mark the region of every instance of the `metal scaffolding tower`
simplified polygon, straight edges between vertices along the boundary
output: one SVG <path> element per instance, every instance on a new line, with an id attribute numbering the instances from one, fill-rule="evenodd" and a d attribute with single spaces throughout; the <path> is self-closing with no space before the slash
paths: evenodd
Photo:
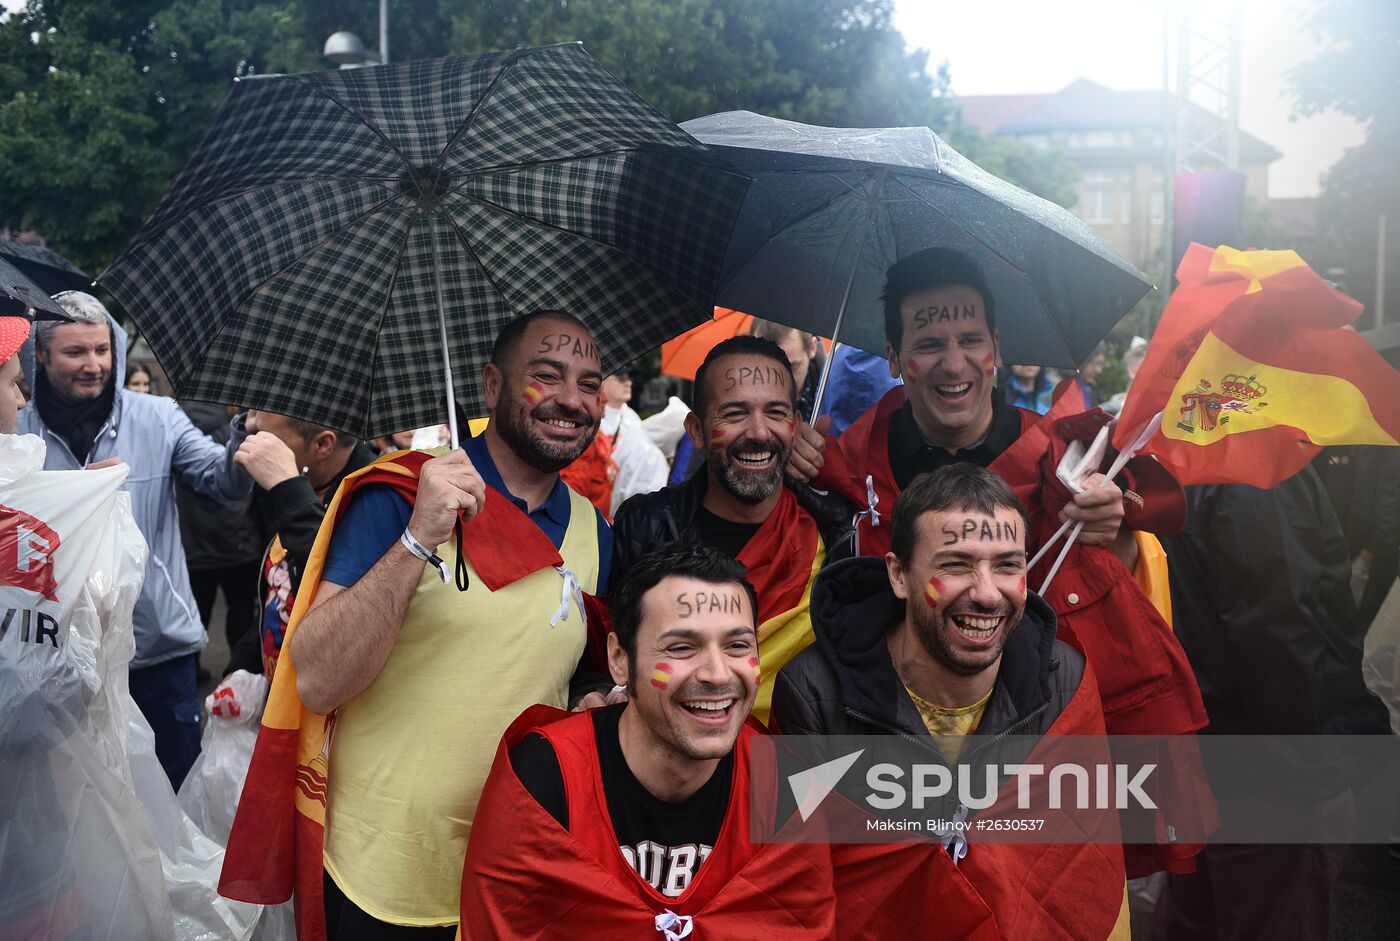
<path id="1" fill-rule="evenodd" d="M 1163 293 L 1169 295 L 1174 263 L 1172 226 L 1175 174 L 1222 169 L 1239 170 L 1239 109 L 1241 86 L 1241 0 L 1182 0 L 1177 4 L 1164 6 L 1164 27 L 1173 5 L 1177 19 L 1177 51 L 1176 90 L 1171 117 L 1174 147 L 1167 147 L 1163 252 L 1164 266 Z"/>
<path id="2" fill-rule="evenodd" d="M 1239 168 L 1239 131 L 1241 16 L 1241 0 L 1220 3 L 1216 0 L 1185 0 L 1180 9 L 1176 110 L 1176 167 L 1178 172 Z"/>

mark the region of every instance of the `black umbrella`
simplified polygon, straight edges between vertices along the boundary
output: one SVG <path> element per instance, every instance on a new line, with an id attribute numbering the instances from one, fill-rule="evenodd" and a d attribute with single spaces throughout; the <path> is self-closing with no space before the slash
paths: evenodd
<path id="1" fill-rule="evenodd" d="M 93 283 L 91 278 L 61 255 L 45 246 L 28 244 L 9 239 L 0 238 L 0 260 L 6 261 L 25 275 L 47 295 L 54 295 L 67 290 L 90 291 Z"/>
<path id="2" fill-rule="evenodd" d="M 3 258 L 0 258 L 0 316 L 20 316 L 28 319 L 71 320 L 70 316 L 48 295 L 21 272 Z"/>
<path id="3" fill-rule="evenodd" d="M 985 172 L 953 150 L 927 128 L 849 129 L 808 126 L 739 110 L 688 121 L 682 127 L 754 179 L 726 256 L 717 303 L 841 341 L 880 355 L 885 346 L 880 296 L 887 268 L 898 259 L 934 246 L 961 249 L 979 262 L 995 295 L 1003 356 L 1012 362 L 1074 368 L 1152 285 L 1072 213 Z"/>
<path id="4" fill-rule="evenodd" d="M 201 144 L 144 227 L 101 281 L 135 318 L 181 397 L 237 403 L 313 420 L 366 437 L 442 421 L 443 389 L 470 414 L 481 409 L 479 397 L 452 392 L 451 375 L 478 377 L 501 326 L 520 314 L 543 308 L 566 308 L 588 323 L 611 370 L 710 316 L 720 262 L 749 181 L 662 117 L 574 44 L 385 66 L 239 81 Z"/>

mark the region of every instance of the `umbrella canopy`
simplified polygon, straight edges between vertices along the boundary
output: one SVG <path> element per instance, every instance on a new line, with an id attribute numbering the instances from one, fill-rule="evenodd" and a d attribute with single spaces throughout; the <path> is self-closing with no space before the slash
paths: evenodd
<path id="1" fill-rule="evenodd" d="M 443 352 L 470 390 L 455 397 L 467 415 L 483 411 L 476 383 L 500 328 L 519 314 L 558 307 L 576 314 L 594 331 L 605 369 L 614 369 L 709 316 L 725 245 L 749 183 L 611 76 L 576 44 L 401 64 L 239 81 L 204 139 L 142 230 L 101 281 L 136 319 L 180 396 L 265 408 L 367 437 L 443 421 Z"/>
<path id="2" fill-rule="evenodd" d="M 1150 282 L 1070 212 L 982 171 L 926 128 L 845 129 L 810 126 L 741 111 L 707 116 L 681 125 L 754 180 L 725 260 L 717 302 L 882 354 L 885 342 L 880 294 L 889 265 L 930 246 L 963 250 L 982 266 L 995 299 L 1002 352 L 1007 361 L 1070 368 L 1077 366 L 1112 327 L 1151 287 Z"/>
<path id="3" fill-rule="evenodd" d="M 0 238 L 0 259 L 7 262 L 24 274 L 47 295 L 53 295 L 67 290 L 90 291 L 92 284 L 91 278 L 61 255 L 45 246 L 28 244 L 13 240 Z"/>
<path id="4" fill-rule="evenodd" d="M 716 306 L 713 318 L 664 343 L 661 348 L 661 373 L 692 382 L 698 369 L 712 349 L 724 340 L 752 332 L 754 317 L 741 311 Z M 823 349 L 829 356 L 833 343 L 825 337 L 819 337 Z"/>
<path id="5" fill-rule="evenodd" d="M 0 316 L 19 316 L 28 319 L 71 320 L 70 316 L 45 292 L 3 258 L 0 258 Z"/>
<path id="6" fill-rule="evenodd" d="M 741 311 L 717 307 L 711 319 L 662 344 L 660 370 L 663 374 L 690 381 L 694 380 L 696 372 L 710 351 L 722 341 L 749 332 L 753 320 L 752 316 Z"/>

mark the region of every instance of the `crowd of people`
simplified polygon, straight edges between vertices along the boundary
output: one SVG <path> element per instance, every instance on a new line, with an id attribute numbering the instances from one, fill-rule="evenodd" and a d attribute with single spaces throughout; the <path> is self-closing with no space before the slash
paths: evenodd
<path id="1" fill-rule="evenodd" d="M 151 550 L 134 622 L 130 693 L 154 730 L 159 761 L 177 789 L 199 752 L 198 668 L 216 591 L 224 591 L 230 662 L 205 667 L 271 679 L 262 727 L 225 855 L 219 892 L 269 906 L 295 897 L 298 936 L 307 939 L 635 937 L 698 938 L 1130 938 L 1132 909 L 1151 938 L 1324 937 L 1352 816 L 1353 765 L 1299 766 L 1278 753 L 1279 799 L 1308 806 L 1337 836 L 1329 845 L 1004 844 L 967 838 L 866 846 L 757 840 L 750 818 L 761 781 L 748 746 L 760 735 L 902 736 L 950 765 L 996 736 L 1387 733 L 1387 712 L 1362 683 L 1360 593 L 1379 603 L 1394 582 L 1396 531 L 1350 546 L 1323 481 L 1311 467 L 1271 491 L 1229 484 L 1182 488 L 1143 457 L 1115 479 L 1093 472 L 1073 491 L 1035 478 L 1043 451 L 1028 452 L 1056 385 L 1042 368 L 1003 363 L 995 300 L 975 262 L 956 251 L 929 248 L 891 266 L 884 291 L 885 358 L 840 349 L 857 380 L 810 425 L 824 355 L 818 337 L 772 323 L 715 345 L 696 373 L 680 435 L 658 440 L 632 405 L 633 373 L 604 374 L 586 311 L 536 310 L 501 330 L 479 382 L 488 422 L 457 449 L 412 450 L 408 433 L 373 443 L 284 415 L 151 396 L 151 370 L 126 364 L 126 334 L 95 297 L 72 291 L 57 298 L 71 321 L 41 323 L 21 352 L 19 327 L 0 323 L 0 429 L 42 437 L 49 469 L 128 463 L 133 512 Z M 1029 557 L 1065 520 L 1083 527 L 1052 586 L 1039 595 Z M 1100 348 L 1071 380 L 1087 407 L 1111 405 L 1096 384 L 1107 354 Z M 1129 880 L 1158 875 L 1130 907 Z M 1146 345 L 1134 343 L 1124 360 L 1131 379 Z M 1372 581 L 1353 597 L 1354 558 Z M 22 367 L 33 399 L 15 392 Z"/>

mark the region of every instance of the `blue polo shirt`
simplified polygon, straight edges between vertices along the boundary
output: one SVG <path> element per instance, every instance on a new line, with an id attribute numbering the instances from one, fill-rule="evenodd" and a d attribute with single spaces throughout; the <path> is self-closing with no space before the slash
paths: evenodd
<path id="1" fill-rule="evenodd" d="M 411 517 L 413 507 L 389 485 L 373 484 L 355 492 L 336 529 L 321 578 L 342 586 L 353 585 L 399 540 Z M 528 511 L 526 502 L 510 494 L 486 446 L 484 434 L 463 442 L 462 447 L 484 482 L 509 499 L 537 525 L 557 549 L 561 546 L 570 520 L 571 505 L 567 485 L 559 478 L 546 500 L 533 511 Z M 613 534 L 601 512 L 594 508 L 597 520 L 599 562 L 597 592 L 599 596 L 607 594 L 613 550 Z"/>

